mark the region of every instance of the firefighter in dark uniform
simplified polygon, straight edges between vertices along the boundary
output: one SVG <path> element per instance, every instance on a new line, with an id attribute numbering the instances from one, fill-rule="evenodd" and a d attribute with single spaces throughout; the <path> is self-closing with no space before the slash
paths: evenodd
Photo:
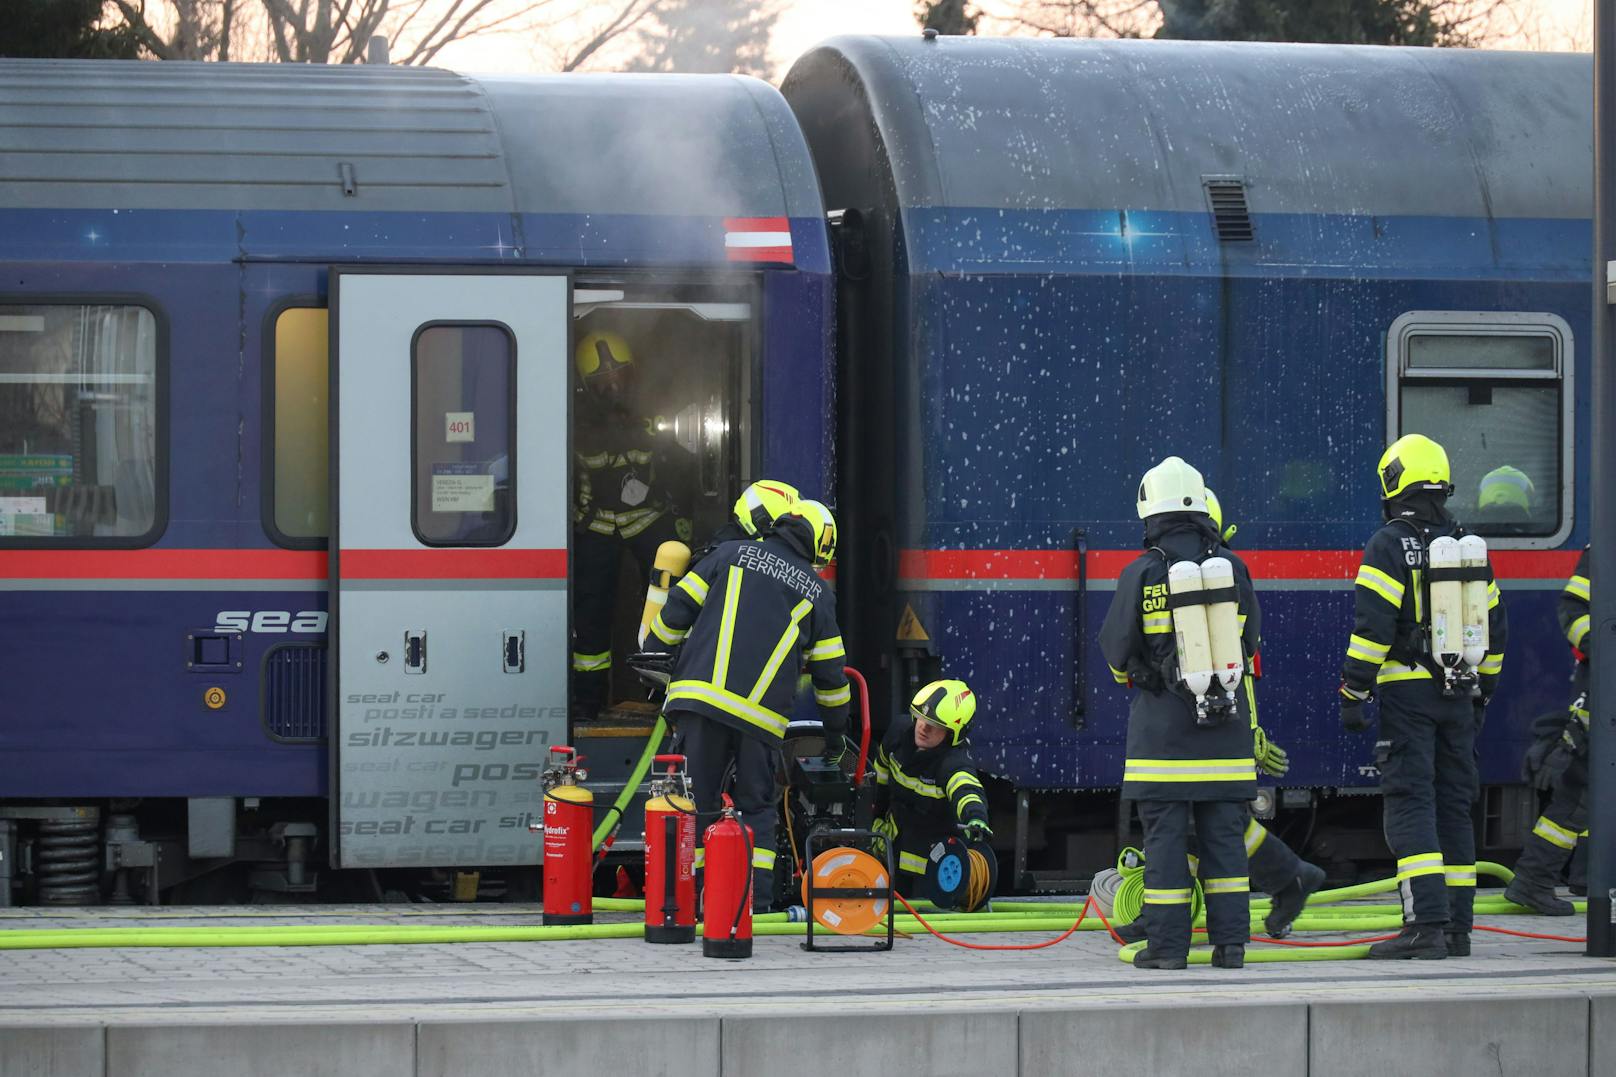
<path id="1" fill-rule="evenodd" d="M 776 521 L 773 532 L 762 539 L 724 543 L 681 578 L 652 624 L 647 648 L 679 649 L 664 709 L 676 726 L 694 789 L 700 834 L 719 813 L 724 770 L 734 764 L 733 800 L 745 823 L 754 830 L 754 907 L 766 911 L 772 901 L 777 813 L 775 781 L 799 671 L 806 664 L 824 725 L 827 762 L 841 762 L 851 692 L 844 671 L 845 651 L 836 619 L 833 593 L 817 573 L 835 556 L 836 530 L 832 514 L 816 501 L 798 501 Z M 701 868 L 704 849 L 696 849 L 696 867 Z"/>
<path id="2" fill-rule="evenodd" d="M 621 554 L 627 548 L 643 578 L 648 576 L 659 545 L 668 540 L 690 541 L 689 456 L 658 428 L 658 421 L 637 415 L 632 406 L 635 372 L 633 356 L 623 336 L 599 330 L 586 335 L 577 346 L 575 360 L 583 387 L 577 411 L 574 452 L 573 627 L 573 705 L 575 718 L 591 718 L 608 702 L 614 618 Z"/>
<path id="3" fill-rule="evenodd" d="M 984 844 L 992 838 L 984 790 L 971 755 L 965 732 L 976 711 L 976 697 L 962 680 L 936 680 L 922 687 L 912 698 L 908 716 L 893 722 L 878 749 L 875 761 L 876 789 L 874 828 L 893 843 L 900 891 L 911 896 L 923 894 L 929 852 L 936 843 L 961 832 L 969 844 Z"/>
<path id="4" fill-rule="evenodd" d="M 1575 696 L 1568 710 L 1540 719 L 1533 727 L 1534 739 L 1523 764 L 1523 777 L 1538 789 L 1550 791 L 1550 799 L 1526 841 L 1504 895 L 1509 900 L 1546 915 L 1573 915 L 1575 906 L 1554 893 L 1560 876 L 1588 825 L 1587 780 L 1589 645 L 1591 586 L 1588 549 L 1584 550 L 1556 605 L 1559 622 L 1574 654 L 1573 689 Z"/>
<path id="5" fill-rule="evenodd" d="M 1256 772 L 1244 677 L 1205 721 L 1198 718 L 1195 700 L 1180 681 L 1168 581 L 1170 565 L 1180 561 L 1200 563 L 1215 555 L 1229 559 L 1235 575 L 1233 600 L 1238 604 L 1244 655 L 1254 655 L 1260 634 L 1260 611 L 1247 569 L 1226 547 L 1208 517 L 1201 475 L 1178 457 L 1170 457 L 1147 473 L 1139 487 L 1138 514 L 1145 522 L 1144 553 L 1122 571 L 1100 635 L 1100 646 L 1117 682 L 1139 689 L 1130 709 L 1122 796 L 1135 802 L 1145 830 L 1145 916 L 1148 945 L 1133 958 L 1136 968 L 1184 969 L 1191 941 L 1192 878 L 1188 860 L 1189 827 L 1195 826 L 1213 965 L 1225 968 L 1242 968 L 1249 931 L 1249 881 L 1244 841 L 1249 801 L 1256 795 Z"/>
<path id="6" fill-rule="evenodd" d="M 1443 669 L 1430 654 L 1428 547 L 1435 538 L 1466 533 L 1445 507 L 1452 488 L 1448 458 L 1441 446 L 1420 434 L 1400 437 L 1382 456 L 1377 467 L 1386 523 L 1368 541 L 1355 582 L 1355 617 L 1339 689 L 1342 723 L 1350 733 L 1369 729 L 1364 701 L 1378 695 L 1381 727 L 1375 758 L 1381 774 L 1385 837 L 1396 860 L 1406 925 L 1396 938 L 1371 946 L 1368 957 L 1384 959 L 1436 959 L 1469 954 L 1476 867 L 1471 807 L 1479 792 L 1474 740 L 1501 671 L 1506 635 L 1503 602 L 1490 568 L 1486 569 L 1490 646 L 1475 674 L 1476 688 L 1448 684 Z"/>

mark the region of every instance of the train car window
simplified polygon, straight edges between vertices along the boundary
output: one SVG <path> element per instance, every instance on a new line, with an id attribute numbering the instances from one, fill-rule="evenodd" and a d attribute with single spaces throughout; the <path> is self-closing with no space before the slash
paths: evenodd
<path id="1" fill-rule="evenodd" d="M 417 331 L 412 347 L 412 515 L 415 534 L 424 544 L 442 546 L 497 546 L 509 541 L 515 529 L 515 398 L 516 352 L 514 336 L 506 326 L 487 323 L 434 323 Z"/>
<path id="2" fill-rule="evenodd" d="M 279 535 L 292 539 L 325 539 L 329 534 L 328 401 L 329 369 L 328 310 L 300 307 L 283 310 L 276 318 L 274 327 L 273 500 L 273 524 Z"/>
<path id="3" fill-rule="evenodd" d="M 133 545 L 159 529 L 162 484 L 159 459 L 158 321 L 151 310 L 135 305 L 57 303 L 0 306 L 0 540 L 15 539 L 14 545 L 86 544 Z"/>
<path id="4" fill-rule="evenodd" d="M 1557 544 L 1569 533 L 1572 513 L 1572 336 L 1568 325 L 1554 314 L 1505 312 L 1413 312 L 1399 317 L 1389 333 L 1388 394 L 1392 436 L 1419 431 L 1442 443 L 1449 455 L 1456 490 L 1449 505 L 1464 524 L 1503 547 L 1539 547 Z"/>

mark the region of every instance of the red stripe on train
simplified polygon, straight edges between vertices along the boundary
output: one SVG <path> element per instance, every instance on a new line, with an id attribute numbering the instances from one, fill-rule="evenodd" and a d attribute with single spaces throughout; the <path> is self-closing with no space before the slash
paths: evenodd
<path id="1" fill-rule="evenodd" d="M 1077 573 L 1077 554 L 1069 550 L 908 550 L 899 552 L 899 580 L 954 579 L 1001 579 L 1005 580 L 1074 579 Z M 1361 550 L 1243 550 L 1238 552 L 1256 577 L 1270 579 L 1354 579 L 1360 562 Z M 1490 554 L 1499 578 L 1568 579 L 1581 551 L 1577 550 L 1526 551 L 1501 549 Z M 1139 554 L 1137 550 L 1088 550 L 1086 570 L 1092 579 L 1114 579 Z"/>
<path id="2" fill-rule="evenodd" d="M 0 552 L 0 579 L 203 579 L 288 580 L 326 579 L 329 561 L 324 551 L 217 549 L 150 549 L 142 550 L 15 550 Z M 565 579 L 568 573 L 566 550 L 444 549 L 389 550 L 351 549 L 342 551 L 341 564 L 344 577 L 360 579 Z"/>
<path id="3" fill-rule="evenodd" d="M 556 549 L 515 550 L 454 548 L 450 549 L 402 549 L 398 550 L 342 549 L 338 565 L 344 579 L 567 579 L 567 551 Z"/>

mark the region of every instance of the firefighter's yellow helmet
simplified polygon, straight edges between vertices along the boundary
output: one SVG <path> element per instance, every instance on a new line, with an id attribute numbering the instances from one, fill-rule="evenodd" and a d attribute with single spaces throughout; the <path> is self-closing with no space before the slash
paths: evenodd
<path id="1" fill-rule="evenodd" d="M 1145 473 L 1139 487 L 1137 509 L 1140 520 L 1168 512 L 1206 512 L 1205 490 L 1202 475 L 1178 456 L 1170 456 Z"/>
<path id="2" fill-rule="evenodd" d="M 600 374 L 609 374 L 632 366 L 634 362 L 632 351 L 624 337 L 613 331 L 594 331 L 585 335 L 579 342 L 575 350 L 575 363 L 579 374 L 586 382 Z"/>
<path id="3" fill-rule="evenodd" d="M 910 706 L 911 716 L 917 721 L 931 722 L 946 729 L 951 737 L 950 744 L 958 745 L 975 713 L 976 706 L 974 694 L 962 680 L 943 679 L 931 682 L 923 687 L 913 696 Z"/>
<path id="4" fill-rule="evenodd" d="M 769 480 L 759 480 L 747 486 L 735 503 L 733 510 L 734 519 L 750 535 L 756 535 L 769 528 L 780 515 L 797 502 L 798 489 L 786 483 Z"/>
<path id="5" fill-rule="evenodd" d="M 826 506 L 816 500 L 805 499 L 797 501 L 782 513 L 781 517 L 801 517 L 812 530 L 814 566 L 823 569 L 834 559 L 837 545 L 837 527 L 832 513 Z"/>
<path id="6" fill-rule="evenodd" d="M 1535 493 L 1535 485 L 1527 474 L 1511 465 L 1503 465 L 1487 473 L 1480 482 L 1478 493 L 1478 507 L 1482 509 L 1517 509 L 1530 514 Z"/>
<path id="7" fill-rule="evenodd" d="M 1432 489 L 1445 494 L 1451 493 L 1451 475 L 1448 457 L 1442 446 L 1422 434 L 1407 434 L 1395 441 L 1380 458 L 1376 468 L 1383 500 L 1391 500 L 1415 489 Z"/>
<path id="8" fill-rule="evenodd" d="M 1237 531 L 1237 526 L 1232 524 L 1225 528 L 1223 522 L 1223 515 L 1221 505 L 1213 490 L 1209 487 L 1204 490 L 1207 512 L 1222 541 L 1227 544 Z"/>

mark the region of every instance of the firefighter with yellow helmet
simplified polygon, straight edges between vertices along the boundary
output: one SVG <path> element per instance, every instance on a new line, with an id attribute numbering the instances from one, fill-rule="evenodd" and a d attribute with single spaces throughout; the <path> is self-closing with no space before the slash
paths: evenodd
<path id="1" fill-rule="evenodd" d="M 1145 927 L 1148 944 L 1133 957 L 1136 968 L 1185 969 L 1191 940 L 1192 879 L 1187 854 L 1192 822 L 1198 839 L 1200 876 L 1215 967 L 1242 968 L 1249 931 L 1249 881 L 1244 837 L 1250 801 L 1256 794 L 1256 768 L 1245 681 L 1260 635 L 1260 610 L 1246 565 L 1224 546 L 1209 517 L 1201 473 L 1178 457 L 1169 457 L 1146 473 L 1138 489 L 1137 515 L 1145 522 L 1144 553 L 1123 570 L 1100 633 L 1100 646 L 1117 684 L 1137 689 L 1128 720 L 1123 796 L 1135 802 L 1145 831 Z"/>
<path id="2" fill-rule="evenodd" d="M 1448 458 L 1442 446 L 1420 434 L 1399 437 L 1380 458 L 1377 471 L 1385 523 L 1367 543 L 1354 585 L 1354 626 L 1347 647 L 1339 693 L 1342 723 L 1349 732 L 1367 731 L 1366 700 L 1379 699 L 1380 735 L 1374 749 L 1384 797 L 1385 835 L 1396 862 L 1406 924 L 1398 937 L 1372 946 L 1368 957 L 1382 959 L 1432 959 L 1469 954 L 1476 869 L 1471 806 L 1479 792 L 1474 743 L 1484 709 L 1501 673 L 1506 630 L 1504 607 L 1481 539 L 1468 535 L 1446 506 L 1453 488 Z"/>
<path id="3" fill-rule="evenodd" d="M 940 841 L 961 833 L 968 844 L 983 846 L 992 838 L 985 791 L 972 756 L 966 731 L 977 710 L 976 697 L 963 681 L 944 678 L 925 685 L 912 696 L 907 715 L 892 722 L 876 754 L 874 765 L 876 788 L 874 828 L 892 843 L 900 893 L 923 895 L 930 850 Z"/>
<path id="4" fill-rule="evenodd" d="M 731 519 L 715 531 L 704 545 L 691 554 L 691 564 L 697 563 L 725 542 L 763 538 L 772 530 L 777 519 L 799 500 L 799 491 L 793 485 L 775 480 L 758 480 L 748 485 L 739 496 L 733 506 Z"/>
<path id="5" fill-rule="evenodd" d="M 719 814 L 725 771 L 733 765 L 732 799 L 745 823 L 753 829 L 754 909 L 766 911 L 772 904 L 778 810 L 776 779 L 782 768 L 781 749 L 800 671 L 806 664 L 825 731 L 825 759 L 840 763 L 851 695 L 845 672 L 845 649 L 836 620 L 834 594 L 819 574 L 836 555 L 836 524 L 830 511 L 818 501 L 800 500 L 784 511 L 763 539 L 724 542 L 683 576 L 651 623 L 648 650 L 678 651 L 664 709 L 677 728 L 697 804 L 699 835 Z M 705 850 L 697 848 L 697 868 L 701 868 Z"/>
<path id="6" fill-rule="evenodd" d="M 634 357 L 626 338 L 614 331 L 598 330 L 583 335 L 574 354 L 581 387 L 575 414 L 574 466 L 573 613 L 573 710 L 575 718 L 590 718 L 607 703 L 612 665 L 612 638 L 621 555 L 626 551 L 633 557 L 641 578 L 648 577 L 660 544 L 675 539 L 688 544 L 691 539 L 691 457 L 671 440 L 656 419 L 639 415 L 634 398 L 637 377 Z"/>

